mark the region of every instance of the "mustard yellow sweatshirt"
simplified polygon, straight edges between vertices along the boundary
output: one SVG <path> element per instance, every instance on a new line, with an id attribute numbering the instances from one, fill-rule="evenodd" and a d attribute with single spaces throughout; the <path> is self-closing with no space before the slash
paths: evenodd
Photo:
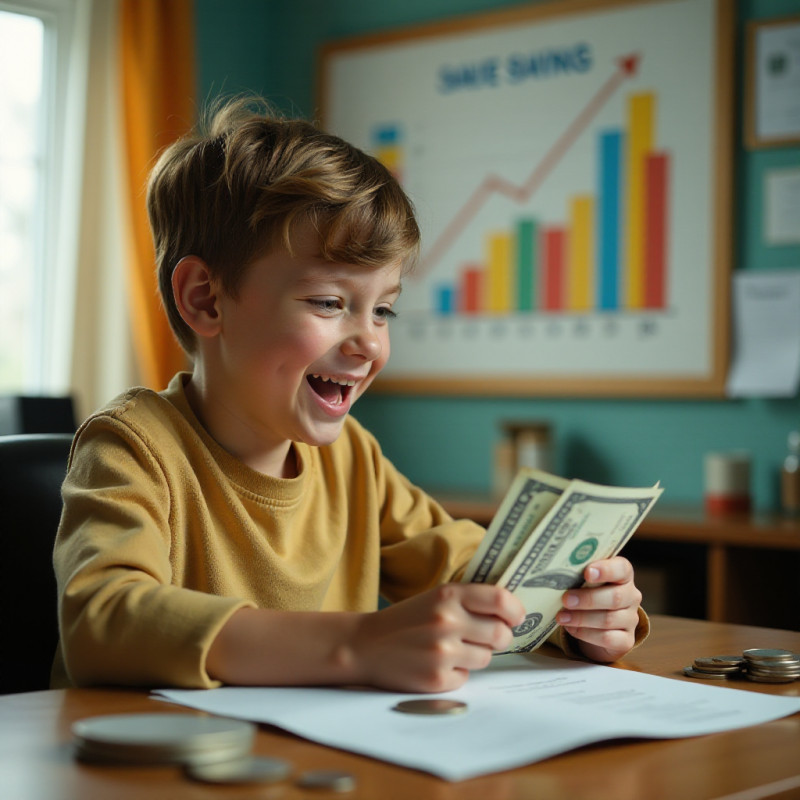
<path id="1" fill-rule="evenodd" d="M 53 686 L 96 684 L 214 686 L 204 667 L 209 646 L 228 618 L 242 606 L 295 610 L 375 611 L 379 594 L 393 602 L 455 578 L 479 542 L 484 530 L 470 521 L 453 521 L 437 503 L 403 477 L 382 454 L 374 438 L 350 417 L 336 443 L 320 448 L 294 444 L 300 473 L 295 479 L 276 479 L 252 470 L 221 448 L 208 434 L 191 411 L 183 390 L 184 375 L 177 375 L 162 394 L 140 388 L 129 391 L 89 418 L 76 434 L 63 491 L 64 509 L 53 556 L 58 583 L 61 644 L 54 666 Z"/>

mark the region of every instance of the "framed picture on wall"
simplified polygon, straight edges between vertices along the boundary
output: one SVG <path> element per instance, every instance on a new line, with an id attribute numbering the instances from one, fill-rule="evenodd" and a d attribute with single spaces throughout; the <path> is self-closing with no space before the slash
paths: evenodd
<path id="1" fill-rule="evenodd" d="M 750 22 L 747 27 L 747 51 L 745 106 L 746 143 L 752 148 L 800 144 L 800 14 L 792 17 Z"/>
<path id="2" fill-rule="evenodd" d="M 325 128 L 377 156 L 398 178 L 415 205 L 422 234 L 421 256 L 414 272 L 407 276 L 392 329 L 392 357 L 374 386 L 377 391 L 412 393 L 591 396 L 722 396 L 728 359 L 731 222 L 733 19 L 728 0 L 563 0 L 524 6 L 328 43 L 320 54 L 319 103 Z"/>

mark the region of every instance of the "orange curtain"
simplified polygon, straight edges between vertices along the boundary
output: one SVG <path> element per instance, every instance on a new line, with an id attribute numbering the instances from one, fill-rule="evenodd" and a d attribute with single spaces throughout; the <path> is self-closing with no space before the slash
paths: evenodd
<path id="1" fill-rule="evenodd" d="M 132 337 L 144 384 L 156 389 L 164 388 L 175 372 L 186 367 L 186 358 L 172 335 L 158 295 L 154 251 L 146 213 L 145 194 L 147 175 L 160 151 L 191 128 L 195 113 L 195 62 L 192 0 L 121 0 L 120 16 L 123 98 L 122 104 L 125 160 L 128 181 L 131 239 L 129 273 Z"/>

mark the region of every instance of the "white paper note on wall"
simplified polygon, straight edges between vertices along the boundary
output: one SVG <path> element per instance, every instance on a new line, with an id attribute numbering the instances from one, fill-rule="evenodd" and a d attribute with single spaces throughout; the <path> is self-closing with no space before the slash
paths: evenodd
<path id="1" fill-rule="evenodd" d="M 727 394 L 731 397 L 791 397 L 797 393 L 800 382 L 800 269 L 790 270 L 737 273 L 733 280 L 733 351 L 727 386 Z"/>
<path id="2" fill-rule="evenodd" d="M 765 177 L 765 192 L 764 237 L 767 244 L 772 246 L 789 245 L 800 243 L 800 168 L 769 170 Z"/>

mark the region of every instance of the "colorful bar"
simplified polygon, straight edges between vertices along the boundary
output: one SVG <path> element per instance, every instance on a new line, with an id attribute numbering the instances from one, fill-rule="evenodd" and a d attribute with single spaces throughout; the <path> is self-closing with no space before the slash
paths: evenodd
<path id="1" fill-rule="evenodd" d="M 511 235 L 507 233 L 496 233 L 488 236 L 487 241 L 487 285 L 486 310 L 493 313 L 507 313 L 513 308 L 512 297 L 511 268 Z"/>
<path id="2" fill-rule="evenodd" d="M 653 138 L 655 99 L 652 93 L 633 94 L 629 99 L 628 108 L 628 148 L 627 152 L 628 180 L 626 190 L 627 201 L 628 229 L 626 259 L 626 282 L 625 303 L 628 308 L 642 308 L 644 304 L 644 257 L 645 223 L 644 209 L 645 199 L 645 167 L 646 157 L 653 147 Z"/>
<path id="3" fill-rule="evenodd" d="M 466 266 L 461 273 L 461 280 L 460 303 L 459 310 L 465 314 L 475 314 L 482 311 L 482 300 L 484 289 L 484 272 L 481 266 L 474 265 L 472 266 Z"/>
<path id="4" fill-rule="evenodd" d="M 389 145 L 393 145 L 398 142 L 400 137 L 399 126 L 395 124 L 385 124 L 377 126 L 373 129 L 373 141 L 378 145 L 382 146 Z"/>
<path id="5" fill-rule="evenodd" d="M 374 128 L 372 134 L 372 140 L 375 148 L 374 155 L 398 180 L 402 179 L 403 156 L 402 137 L 400 127 L 395 124 L 385 124 Z"/>
<path id="6" fill-rule="evenodd" d="M 401 147 L 393 146 L 388 146 L 384 147 L 379 147 L 376 152 L 375 156 L 390 172 L 394 173 L 399 170 L 402 165 L 402 160 L 403 152 Z"/>
<path id="7" fill-rule="evenodd" d="M 623 137 L 621 131 L 611 131 L 600 134 L 599 161 L 599 205 L 597 219 L 598 304 L 600 310 L 617 310 L 619 305 L 620 243 L 621 172 Z"/>
<path id="8" fill-rule="evenodd" d="M 436 297 L 437 301 L 436 308 L 437 313 L 441 315 L 448 315 L 453 314 L 456 308 L 455 299 L 455 292 L 454 287 L 447 285 L 438 286 Z"/>
<path id="9" fill-rule="evenodd" d="M 542 309 L 550 311 L 558 311 L 564 309 L 565 252 L 567 243 L 566 232 L 563 228 L 551 227 L 543 230 L 542 235 L 543 289 L 542 298 Z"/>
<path id="10" fill-rule="evenodd" d="M 645 262 L 644 307 L 650 309 L 666 309 L 667 244 L 668 238 L 669 158 L 666 153 L 653 153 L 648 155 L 646 162 L 645 241 L 644 258 Z"/>
<path id="11" fill-rule="evenodd" d="M 530 218 L 517 221 L 516 248 L 517 294 L 517 310 L 530 313 L 536 306 L 536 296 L 534 279 L 536 272 L 536 251 L 534 245 L 536 238 L 536 222 Z"/>
<path id="12" fill-rule="evenodd" d="M 593 228 L 594 204 L 592 196 L 576 196 L 570 201 L 569 216 L 569 240 L 568 265 L 566 289 L 567 306 L 570 310 L 585 311 L 592 308 L 594 291 L 593 282 Z"/>

